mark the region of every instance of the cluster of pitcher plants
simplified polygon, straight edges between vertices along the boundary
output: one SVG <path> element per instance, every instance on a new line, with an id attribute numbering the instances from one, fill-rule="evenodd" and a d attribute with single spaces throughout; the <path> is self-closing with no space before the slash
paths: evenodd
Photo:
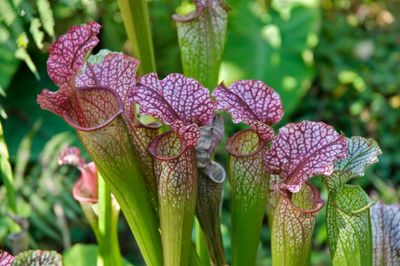
<path id="1" fill-rule="evenodd" d="M 215 87 L 217 76 L 203 74 L 217 72 L 225 39 L 222 28 L 226 27 L 226 7 L 218 1 L 197 2 L 197 10 L 185 17 L 176 17 L 185 75 L 174 73 L 160 79 L 156 73 L 138 74 L 139 60 L 123 54 L 104 50 L 89 56 L 92 49 L 98 44 L 99 24 L 92 22 L 70 28 L 68 32 L 57 39 L 51 48 L 47 65 L 50 78 L 60 88 L 55 93 L 44 89 L 36 99 L 41 107 L 61 117 L 72 126 L 93 162 L 85 162 L 77 148 L 70 147 L 60 155 L 60 164 L 73 164 L 81 170 L 81 176 L 74 187 L 73 195 L 81 204 L 103 252 L 104 265 L 121 265 L 117 235 L 118 211 L 122 210 L 147 265 L 255 265 L 265 213 L 271 233 L 272 265 L 309 265 L 312 246 L 312 237 L 316 216 L 324 205 L 318 190 L 310 181 L 314 177 L 322 177 L 329 191 L 326 215 L 326 224 L 332 263 L 336 265 L 400 265 L 400 207 L 375 204 L 359 186 L 347 184 L 350 179 L 364 175 L 366 167 L 378 161 L 381 152 L 375 140 L 359 137 L 347 137 L 326 123 L 310 121 L 288 124 L 276 130 L 272 127 L 281 121 L 284 112 L 279 94 L 259 80 L 239 80 L 227 86 L 222 83 Z M 220 227 L 220 213 L 223 185 L 226 175 L 230 186 L 231 236 L 231 262 L 226 261 Z M 229 157 L 229 165 L 223 166 L 213 160 L 215 151 L 224 136 L 224 112 L 229 113 L 234 123 L 244 123 L 249 127 L 229 137 L 226 147 Z M 193 242 L 192 235 L 195 219 L 207 248 L 206 252 L 197 246 L 201 241 Z M 208 51 L 200 37 L 207 29 L 214 45 Z M 3 251 L 1 265 L 9 265 L 15 258 Z M 98 221 L 104 218 L 112 230 L 106 235 Z M 102 201 L 104 209 L 99 210 L 98 206 Z M 211 30 L 204 26 L 211 22 Z M 202 67 L 210 71 L 199 71 Z"/>

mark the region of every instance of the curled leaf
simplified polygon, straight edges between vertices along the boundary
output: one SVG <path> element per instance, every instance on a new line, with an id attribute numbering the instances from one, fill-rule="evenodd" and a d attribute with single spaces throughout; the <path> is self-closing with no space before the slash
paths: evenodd
<path id="1" fill-rule="evenodd" d="M 80 150 L 75 147 L 68 147 L 61 152 L 59 159 L 59 165 L 73 165 L 79 168 L 81 175 L 75 184 L 73 188 L 73 196 L 76 200 L 80 202 L 95 203 L 98 201 L 98 180 L 97 171 L 95 166 L 93 162 L 88 164 L 86 164 L 84 159 L 80 155 Z"/>
<path id="2" fill-rule="evenodd" d="M 162 80 L 159 80 L 156 74 L 152 73 L 142 77 L 133 96 L 134 101 L 140 105 L 140 110 L 142 114 L 153 116 L 161 120 L 177 132 L 178 136 L 184 140 L 187 145 L 192 146 L 196 145 L 200 137 L 199 126 L 207 125 L 212 121 L 214 112 L 214 105 L 210 98 L 208 90 L 203 87 L 200 83 L 192 79 L 179 74 L 171 74 Z"/>
<path id="3" fill-rule="evenodd" d="M 225 43 L 226 31 L 228 19 L 228 7 L 220 0 L 206 0 L 208 1 L 195 0 L 196 10 L 184 16 L 174 15 L 173 18 L 177 25 L 178 39 L 182 57 L 182 62 L 184 73 L 189 76 L 197 79 L 210 89 L 215 87 L 218 81 L 219 69 L 222 57 L 223 50 Z"/>
<path id="4" fill-rule="evenodd" d="M 195 149 L 196 151 L 197 166 L 199 171 L 198 184 L 198 199 L 196 205 L 196 214 L 202 230 L 205 236 L 208 249 L 213 265 L 224 265 L 226 264 L 220 227 L 220 212 L 222 192 L 223 183 L 226 177 L 226 173 L 223 167 L 216 162 L 211 160 L 213 154 L 224 133 L 223 116 L 216 115 L 211 125 L 204 126 L 200 127 L 200 139 Z"/>
<path id="5" fill-rule="evenodd" d="M 202 171 L 211 178 L 216 180 L 217 182 L 222 180 L 225 178 L 219 177 L 212 178 L 212 163 L 211 158 L 217 146 L 220 142 L 224 134 L 224 126 L 223 117 L 220 115 L 216 115 L 210 125 L 203 126 L 199 128 L 200 136 L 199 141 L 195 147 L 196 151 L 197 164 L 199 168 Z"/>
<path id="6" fill-rule="evenodd" d="M 372 241 L 371 226 L 369 214 L 369 209 L 374 203 L 369 198 L 367 194 L 358 186 L 349 185 L 345 184 L 335 191 L 329 194 L 327 210 L 327 226 L 329 246 L 333 265 L 347 266 L 366 265 L 372 265 Z"/>
<path id="7" fill-rule="evenodd" d="M 272 265 L 296 265 L 300 266 L 310 265 L 310 255 L 312 240 L 312 236 L 316 215 L 323 206 L 323 202 L 320 197 L 318 190 L 313 186 L 307 182 L 302 185 L 298 193 L 292 193 L 288 191 L 282 193 L 278 201 L 274 214 L 271 242 L 272 250 Z"/>
<path id="8" fill-rule="evenodd" d="M 292 192 L 298 192 L 302 184 L 315 175 L 330 175 L 333 171 L 333 164 L 335 160 L 346 157 L 346 139 L 343 135 L 339 135 L 333 127 L 321 122 L 304 121 L 304 122 L 289 124 L 280 129 L 279 133 L 273 143 L 272 147 L 267 153 L 265 157 L 267 167 L 270 173 L 280 175 L 282 181 L 281 188 L 286 189 Z"/>
<path id="9" fill-rule="evenodd" d="M 253 80 L 243 80 L 232 83 L 232 85 L 227 88 L 222 84 L 215 90 L 213 94 L 217 99 L 217 109 L 223 110 L 230 113 L 234 122 L 236 123 L 243 122 L 251 126 L 263 139 L 268 140 L 272 139 L 274 135 L 274 132 L 271 126 L 279 122 L 283 116 L 283 112 L 281 100 L 279 96 L 276 92 L 261 81 Z"/>
<path id="10" fill-rule="evenodd" d="M 14 260 L 14 256 L 12 256 L 12 255 L 5 251 L 0 250 L 0 266 L 11 266 Z"/>
<path id="11" fill-rule="evenodd" d="M 400 265 L 400 205 L 386 205 L 378 203 L 371 208 L 372 236 L 373 234 L 374 265 Z"/>
<path id="12" fill-rule="evenodd" d="M 49 58 L 47 64 L 48 73 L 53 82 L 59 86 L 66 86 L 76 75 L 78 71 L 83 65 L 86 56 L 93 47 L 96 46 L 99 41 L 97 35 L 100 30 L 100 25 L 94 22 L 90 22 L 84 25 L 74 26 L 69 29 L 67 33 L 58 38 L 52 46 L 49 53 Z"/>
<path id="13" fill-rule="evenodd" d="M 128 96 L 135 87 L 136 83 L 136 73 L 139 63 L 135 58 L 119 53 L 115 53 L 105 50 L 101 50 L 97 55 L 93 55 L 89 57 L 83 72 L 77 76 L 76 85 L 78 87 L 106 87 L 116 92 L 124 105 L 124 110 L 128 117 L 132 120 L 134 119 L 133 103 Z"/>
<path id="14" fill-rule="evenodd" d="M 378 162 L 378 156 L 382 153 L 376 141 L 372 139 L 368 139 L 355 136 L 357 137 L 347 138 L 346 141 L 347 153 L 347 157 L 339 159 L 334 162 L 334 172 L 329 176 L 325 176 L 324 179 L 328 187 L 331 191 L 338 189 L 342 185 L 348 182 L 351 178 L 356 177 L 363 176 L 367 167 L 377 162 Z"/>

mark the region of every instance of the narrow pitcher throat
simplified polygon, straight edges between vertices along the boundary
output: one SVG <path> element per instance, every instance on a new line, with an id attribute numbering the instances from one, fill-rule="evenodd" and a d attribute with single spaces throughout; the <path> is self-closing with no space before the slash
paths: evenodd
<path id="1" fill-rule="evenodd" d="M 234 157 L 239 158 L 245 158 L 257 156 L 263 151 L 268 148 L 270 141 L 264 140 L 260 137 L 254 129 L 248 128 L 250 129 L 245 129 L 238 132 L 228 139 L 228 144 L 227 142 L 226 148 L 229 154 Z"/>
<path id="2" fill-rule="evenodd" d="M 299 207 L 294 203 L 293 198 L 295 193 L 293 193 L 286 189 L 280 189 L 279 193 L 284 201 L 289 205 L 291 209 L 297 212 L 301 213 L 305 215 L 309 214 L 310 215 L 314 215 L 318 213 L 322 208 L 324 205 L 324 201 L 321 199 L 320 194 L 317 188 L 313 185 L 308 182 L 306 182 L 302 185 L 305 186 L 309 191 L 305 193 L 310 193 L 311 196 L 309 204 L 310 202 L 311 206 L 309 208 L 305 208 Z M 302 193 L 304 192 L 300 191 L 296 193 Z"/>

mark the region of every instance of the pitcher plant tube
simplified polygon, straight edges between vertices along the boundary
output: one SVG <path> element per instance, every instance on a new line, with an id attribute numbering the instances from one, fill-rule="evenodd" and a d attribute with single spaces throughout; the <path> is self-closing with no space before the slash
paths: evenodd
<path id="1" fill-rule="evenodd" d="M 138 146 L 134 144 L 137 139 L 147 138 L 143 128 L 153 131 L 154 127 L 147 127 L 139 123 L 135 116 L 134 105 L 128 95 L 135 89 L 138 60 L 119 53 L 104 52 L 85 61 L 87 54 L 98 42 L 97 35 L 101 27 L 96 23 L 90 22 L 85 25 L 74 26 L 64 35 L 58 38 L 51 48 L 48 63 L 48 75 L 59 88 L 57 92 L 43 90 L 37 99 L 41 107 L 60 116 L 77 131 L 78 136 L 96 165 L 97 170 L 105 179 L 118 202 L 129 224 L 145 260 L 148 265 L 162 265 L 162 253 L 160 237 L 155 209 L 151 203 L 149 179 L 144 177 L 145 173 L 141 167 L 147 165 L 139 162 L 142 158 Z"/>

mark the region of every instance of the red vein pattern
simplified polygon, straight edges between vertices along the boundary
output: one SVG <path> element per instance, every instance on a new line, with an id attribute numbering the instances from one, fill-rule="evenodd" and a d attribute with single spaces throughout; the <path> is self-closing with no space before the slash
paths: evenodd
<path id="1" fill-rule="evenodd" d="M 273 174 L 279 174 L 283 182 L 280 187 L 288 190 L 292 192 L 298 192 L 302 184 L 315 175 L 328 175 L 332 174 L 335 160 L 346 157 L 346 139 L 343 135 L 339 135 L 333 127 L 321 122 L 304 121 L 304 122 L 289 124 L 280 129 L 278 136 L 274 140 L 272 147 L 267 153 L 265 158 L 268 171 Z"/>
<path id="2" fill-rule="evenodd" d="M 272 250 L 272 261 L 273 265 L 309 265 L 309 261 L 312 242 L 312 235 L 317 212 L 323 207 L 323 202 L 317 189 L 309 183 L 304 183 L 299 192 L 294 194 L 288 192 L 282 193 L 279 199 L 274 213 L 271 242 Z"/>
<path id="3" fill-rule="evenodd" d="M 14 260 L 14 256 L 12 256 L 12 255 L 5 251 L 0 250 L 0 266 L 11 266 Z"/>
<path id="4" fill-rule="evenodd" d="M 282 103 L 279 94 L 262 82 L 257 80 L 242 80 L 235 82 L 227 88 L 223 84 L 219 85 L 213 94 L 217 99 L 217 109 L 225 111 L 230 113 L 234 122 L 236 123 L 243 122 L 249 125 L 265 140 L 270 140 L 274 137 L 274 132 L 271 126 L 279 122 L 283 116 L 283 112 Z"/>
<path id="5" fill-rule="evenodd" d="M 47 64 L 48 73 L 53 82 L 59 86 L 65 86 L 74 79 L 77 73 L 84 63 L 85 58 L 92 48 L 97 45 L 98 41 L 97 34 L 99 33 L 101 26 L 94 22 L 90 22 L 84 25 L 74 26 L 69 29 L 67 33 L 59 37 L 52 46 L 49 53 L 49 58 Z"/>
<path id="6" fill-rule="evenodd" d="M 142 77 L 133 97 L 134 101 L 140 105 L 140 110 L 142 114 L 153 116 L 161 120 L 172 128 L 184 140 L 187 145 L 192 146 L 196 145 L 200 136 L 198 127 L 209 124 L 212 120 L 214 113 L 214 104 L 211 100 L 208 91 L 200 83 L 193 79 L 187 78 L 181 74 L 171 74 L 162 80 L 158 79 L 157 74 L 152 73 Z"/>
<path id="7" fill-rule="evenodd" d="M 104 58 L 99 62 L 92 63 L 88 62 L 85 67 L 83 72 L 77 76 L 76 85 L 78 87 L 105 87 L 114 91 L 120 98 L 124 106 L 124 111 L 132 121 L 134 118 L 134 114 L 133 103 L 128 96 L 135 87 L 137 79 L 136 73 L 139 63 L 136 59 L 120 53 L 109 53 L 104 56 Z M 94 59 L 97 55 L 89 57 Z"/>
<path id="8" fill-rule="evenodd" d="M 59 165 L 71 165 L 76 166 L 80 170 L 81 174 L 79 178 L 76 182 L 73 188 L 73 192 L 72 192 L 74 199 L 80 202 L 95 203 L 98 201 L 98 179 L 97 170 L 93 162 L 86 164 L 84 160 L 80 155 L 80 150 L 75 147 L 66 147 L 61 153 L 59 157 Z"/>

